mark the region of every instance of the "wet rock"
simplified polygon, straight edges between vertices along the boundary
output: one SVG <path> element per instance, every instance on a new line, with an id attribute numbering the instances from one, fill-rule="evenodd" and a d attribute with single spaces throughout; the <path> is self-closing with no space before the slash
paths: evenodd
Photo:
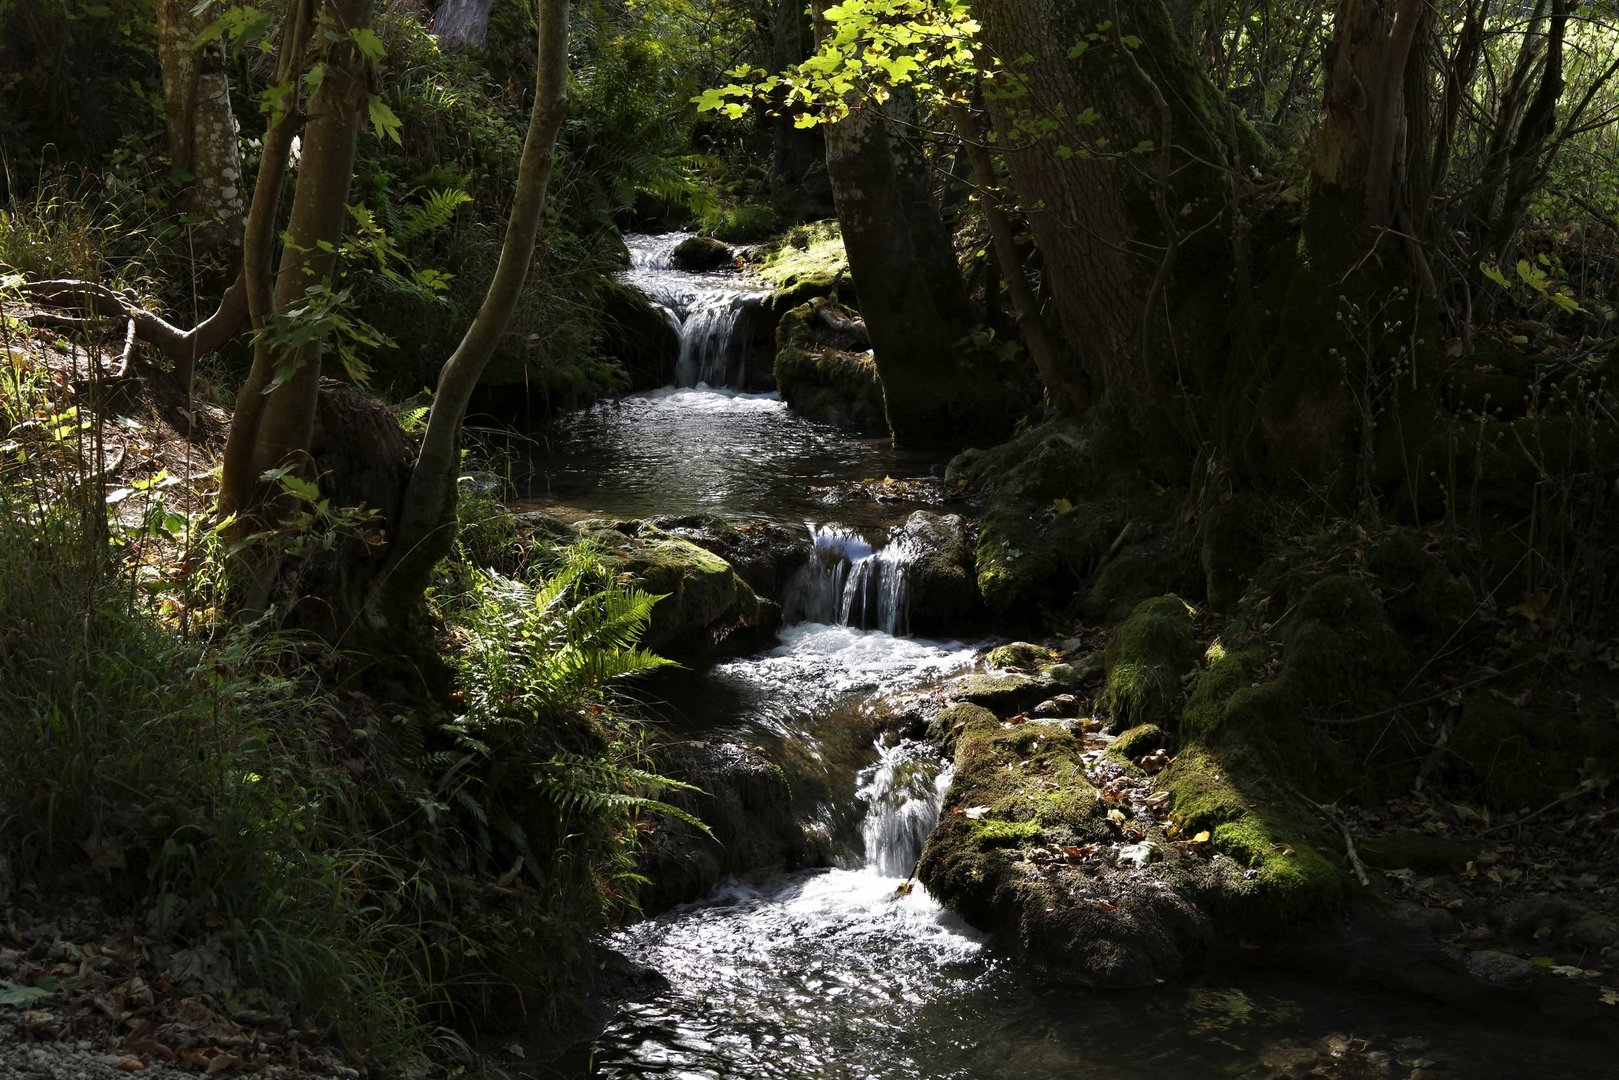
<path id="1" fill-rule="evenodd" d="M 1077 698 L 1071 694 L 1062 694 L 1038 703 L 1032 711 L 1034 716 L 1044 718 L 1071 717 L 1077 715 L 1078 703 Z"/>
<path id="2" fill-rule="evenodd" d="M 975 580 L 974 543 L 967 521 L 959 515 L 916 511 L 889 540 L 908 545 L 917 553 L 906 569 L 908 585 L 910 627 L 912 632 L 921 635 L 953 635 L 974 623 L 982 616 L 982 605 Z"/>
<path id="3" fill-rule="evenodd" d="M 710 894 L 729 875 L 796 868 L 811 860 L 812 848 L 794 810 L 793 787 L 784 768 L 759 747 L 699 741 L 658 748 L 655 758 L 662 773 L 700 790 L 674 793 L 666 799 L 707 824 L 709 835 L 681 820 L 660 817 L 637 859 L 640 871 L 650 880 L 640 895 L 644 911 L 654 912 Z"/>
<path id="4" fill-rule="evenodd" d="M 1529 981 L 1535 974 L 1535 968 L 1527 960 L 1509 953 L 1492 950 L 1482 950 L 1469 954 L 1465 962 L 1468 971 L 1478 980 L 1492 986 L 1510 986 Z"/>
<path id="5" fill-rule="evenodd" d="M 1111 852 L 1114 833 L 1101 794 L 1086 780 L 1083 743 L 1059 724 L 1004 725 L 986 710 L 959 705 L 953 717 L 955 772 L 941 820 L 924 849 L 918 874 L 931 893 L 978 928 L 995 933 L 1040 971 L 1060 981 L 1112 988 L 1146 987 L 1181 974 L 1202 961 L 1213 944 L 1208 916 L 1189 896 L 1212 870 L 1154 842 L 1139 842 L 1121 866 Z"/>
<path id="6" fill-rule="evenodd" d="M 881 384 L 864 327 L 858 316 L 825 297 L 819 297 L 788 312 L 780 320 L 776 332 L 775 380 L 783 399 L 800 414 L 853 431 L 873 435 L 886 434 L 888 429 Z"/>
<path id="7" fill-rule="evenodd" d="M 803 530 L 770 523 L 752 523 L 734 524 L 714 515 L 694 515 L 683 517 L 654 519 L 654 523 L 672 535 L 691 542 L 725 559 L 757 594 L 780 603 L 794 574 L 810 560 L 812 545 Z"/>
<path id="8" fill-rule="evenodd" d="M 673 375 L 680 353 L 679 332 L 670 316 L 641 291 L 631 286 L 608 279 L 601 290 L 602 334 L 600 346 L 603 354 L 619 362 L 629 377 L 630 389 L 641 390 L 662 386 Z"/>
<path id="9" fill-rule="evenodd" d="M 715 239 L 698 235 L 688 238 L 675 247 L 671 255 L 671 266 L 689 272 L 711 272 L 729 267 L 734 264 L 735 254 L 729 246 Z"/>

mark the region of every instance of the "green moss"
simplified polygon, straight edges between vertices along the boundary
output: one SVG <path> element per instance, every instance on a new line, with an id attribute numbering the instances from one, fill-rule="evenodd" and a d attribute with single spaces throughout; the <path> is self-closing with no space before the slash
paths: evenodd
<path id="1" fill-rule="evenodd" d="M 1041 840 L 1043 828 L 1035 821 L 1016 822 L 979 820 L 971 823 L 971 844 L 981 850 L 1004 847 L 1019 847 Z"/>
<path id="2" fill-rule="evenodd" d="M 1233 652 L 1221 650 L 1199 677 L 1188 702 L 1182 713 L 1181 730 L 1183 739 L 1209 741 L 1221 731 L 1229 718 L 1231 701 L 1238 692 L 1248 687 L 1254 675 L 1269 657 L 1269 650 L 1262 647 L 1253 647 Z"/>
<path id="3" fill-rule="evenodd" d="M 1195 625 L 1191 607 L 1179 597 L 1170 595 L 1152 598 L 1139 604 L 1127 620 L 1112 633 L 1103 656 L 1110 666 L 1124 662 L 1157 663 L 1184 671 L 1190 669 L 1198 654 Z"/>
<path id="4" fill-rule="evenodd" d="M 1156 724 L 1144 724 L 1132 728 L 1120 734 L 1109 746 L 1109 752 L 1128 761 L 1133 761 L 1166 744 L 1166 736 L 1164 730 Z"/>
<path id="5" fill-rule="evenodd" d="M 973 722 L 993 724 L 999 723 L 994 714 L 980 706 L 963 702 L 951 706 L 934 715 L 928 723 L 928 736 L 931 741 L 949 751 L 954 751 L 959 735 L 966 729 L 968 724 Z"/>
<path id="6" fill-rule="evenodd" d="M 1058 658 L 1058 654 L 1052 649 L 1027 642 L 1015 642 L 994 648 L 985 655 L 985 662 L 989 667 L 1000 669 L 1012 668 L 1030 670 L 1054 663 Z"/>
<path id="7" fill-rule="evenodd" d="M 1116 728 L 1147 724 L 1167 725 L 1172 721 L 1174 704 L 1179 694 L 1181 677 L 1193 667 L 1197 654 L 1196 629 L 1189 606 L 1177 596 L 1163 596 L 1142 602 L 1125 622 L 1115 630 L 1103 655 L 1108 673 L 1104 688 L 1097 700 L 1098 708 L 1112 715 Z"/>
<path id="8" fill-rule="evenodd" d="M 1299 915 L 1329 905 L 1343 894 L 1343 875 L 1312 843 L 1308 831 L 1289 809 L 1276 801 L 1251 798 L 1230 777 L 1218 759 L 1202 749 L 1184 749 L 1158 784 L 1172 795 L 1172 817 L 1184 835 L 1210 831 L 1215 850 L 1241 864 L 1248 873 L 1224 883 L 1222 903 L 1229 905 L 1242 925 L 1261 926 L 1270 919 Z"/>
<path id="9" fill-rule="evenodd" d="M 759 246 L 749 257 L 756 273 L 780 289 L 787 290 L 798 288 L 808 283 L 823 283 L 829 288 L 838 277 L 848 273 L 848 261 L 838 224 L 834 219 L 794 227 L 781 241 Z"/>

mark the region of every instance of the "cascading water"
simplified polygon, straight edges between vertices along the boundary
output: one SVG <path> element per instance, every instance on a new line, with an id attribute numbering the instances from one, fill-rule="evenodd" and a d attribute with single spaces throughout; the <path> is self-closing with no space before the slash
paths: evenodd
<path id="1" fill-rule="evenodd" d="M 631 257 L 631 266 L 621 279 L 642 291 L 661 309 L 679 335 L 680 353 L 673 376 L 676 387 L 698 386 L 748 388 L 749 376 L 744 346 L 748 315 L 770 291 L 734 273 L 694 273 L 672 267 L 673 251 L 693 234 L 674 233 L 655 235 L 626 235 L 625 242 Z"/>
<path id="2" fill-rule="evenodd" d="M 865 867 L 884 877 L 910 878 L 929 834 L 937 823 L 943 798 L 949 786 L 952 770 L 941 764 L 934 753 L 921 743 L 902 741 L 889 746 L 879 745 L 879 761 L 861 773 L 857 799 L 866 806 L 862 827 Z"/>
<path id="3" fill-rule="evenodd" d="M 810 527 L 814 556 L 795 578 L 789 590 L 786 606 L 789 617 L 807 621 L 878 630 L 901 637 L 908 632 L 908 569 L 919 555 L 913 544 L 901 536 L 879 549 L 857 532 L 835 525 Z"/>

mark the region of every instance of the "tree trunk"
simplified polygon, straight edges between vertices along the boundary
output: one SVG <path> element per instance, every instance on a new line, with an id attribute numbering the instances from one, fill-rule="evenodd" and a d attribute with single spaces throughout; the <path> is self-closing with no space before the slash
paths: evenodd
<path id="1" fill-rule="evenodd" d="M 434 566 L 448 553 L 454 541 L 461 428 L 469 400 L 509 321 L 527 278 L 554 162 L 555 142 L 568 109 L 568 0 L 540 0 L 538 16 L 538 58 L 534 98 L 511 214 L 497 269 L 481 307 L 452 357 L 446 362 L 433 400 L 423 442 L 408 483 L 398 522 L 390 539 L 386 562 L 368 600 L 368 615 L 377 631 L 398 627 L 418 612 Z"/>
<path id="2" fill-rule="evenodd" d="M 1167 300 L 1178 278 L 1218 292 L 1231 275 L 1230 223 L 1220 221 L 1232 200 L 1232 169 L 1269 166 L 1269 151 L 1212 86 L 1163 0 L 1140 0 L 1124 6 L 1107 0 L 983 0 L 974 7 L 982 22 L 984 46 L 1003 66 L 990 83 L 989 105 L 1003 152 L 1045 262 L 1057 322 L 1079 365 L 1048 388 L 1055 400 L 1074 399 L 1088 381 L 1097 406 L 1121 426 L 1138 429 L 1167 399 L 1191 359 L 1190 318 L 1176 316 Z"/>
<path id="3" fill-rule="evenodd" d="M 211 22 L 215 12 L 195 13 L 195 0 L 157 0 L 156 17 L 165 120 L 173 167 L 191 178 L 184 197 L 184 210 L 196 220 L 193 235 L 197 248 L 210 251 L 234 250 L 239 247 L 245 206 L 238 135 L 232 112 L 225 46 L 221 37 L 197 46 L 197 35 Z"/>
<path id="4" fill-rule="evenodd" d="M 1083 372 L 1073 363 L 1051 331 L 1019 258 L 1014 226 L 998 195 L 1000 186 L 994 163 L 971 110 L 966 105 L 956 105 L 950 109 L 978 190 L 978 201 L 990 232 L 1000 278 L 1004 280 L 1023 340 L 1058 413 L 1079 414 L 1089 405 L 1089 386 Z"/>
<path id="5" fill-rule="evenodd" d="M 959 362 L 963 339 L 974 323 L 951 243 L 915 155 L 897 146 L 881 106 L 860 100 L 846 118 L 826 127 L 827 165 L 850 267 L 873 345 L 890 431 L 900 445 L 960 445 L 984 419 L 973 415 L 974 390 Z M 814 11 L 819 24 L 829 1 L 815 0 Z"/>
<path id="6" fill-rule="evenodd" d="M 826 167 L 825 132 L 819 127 L 799 128 L 791 115 L 773 115 L 768 120 L 772 142 L 772 200 L 777 210 L 789 219 L 816 219 L 833 215 L 835 209 Z M 784 71 L 807 59 L 813 50 L 814 36 L 804 3 L 800 0 L 776 0 L 771 28 L 771 70 Z"/>
<path id="7" fill-rule="evenodd" d="M 307 474 L 315 423 L 324 336 L 300 335 L 297 343 L 284 340 L 299 318 L 307 318 L 309 306 L 322 304 L 336 280 L 338 246 L 345 230 L 358 131 L 368 98 L 369 74 L 364 56 L 347 35 L 315 33 L 313 62 L 323 65 L 324 77 L 309 103 L 302 138 L 302 153 L 283 249 L 268 312 L 254 311 L 255 323 L 262 327 L 252 369 L 240 393 L 228 440 L 221 484 L 221 512 L 238 516 L 234 531 L 237 538 L 280 524 L 298 509 L 276 482 L 263 479 L 267 472 L 284 468 Z M 262 605 L 278 573 L 281 558 L 263 545 L 244 554 L 249 610 Z M 372 0 L 324 0 L 321 9 L 326 25 L 355 30 L 370 26 Z"/>

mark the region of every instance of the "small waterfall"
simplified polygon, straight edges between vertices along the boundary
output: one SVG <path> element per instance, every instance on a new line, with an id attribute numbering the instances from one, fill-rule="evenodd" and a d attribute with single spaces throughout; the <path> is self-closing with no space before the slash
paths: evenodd
<path id="1" fill-rule="evenodd" d="M 909 623 L 908 569 L 918 556 L 914 546 L 902 538 L 877 549 L 862 535 L 838 526 L 810 527 L 814 554 L 790 586 L 786 606 L 789 619 L 879 630 L 895 636 L 905 636 Z"/>
<path id="2" fill-rule="evenodd" d="M 908 878 L 912 874 L 924 844 L 938 820 L 943 797 L 950 784 L 951 770 L 940 762 L 923 743 L 900 742 L 892 746 L 879 746 L 879 761 L 860 774 L 857 798 L 867 808 L 862 826 L 866 869 L 885 877 Z"/>
<path id="3" fill-rule="evenodd" d="M 672 268 L 674 250 L 693 234 L 674 233 L 657 235 L 627 235 L 624 239 L 631 256 L 631 269 L 622 275 L 625 282 L 641 290 L 662 310 L 680 337 L 680 354 L 673 376 L 676 387 L 702 386 L 746 389 L 749 380 L 745 351 L 749 317 L 769 291 L 731 272 L 693 273 Z"/>

